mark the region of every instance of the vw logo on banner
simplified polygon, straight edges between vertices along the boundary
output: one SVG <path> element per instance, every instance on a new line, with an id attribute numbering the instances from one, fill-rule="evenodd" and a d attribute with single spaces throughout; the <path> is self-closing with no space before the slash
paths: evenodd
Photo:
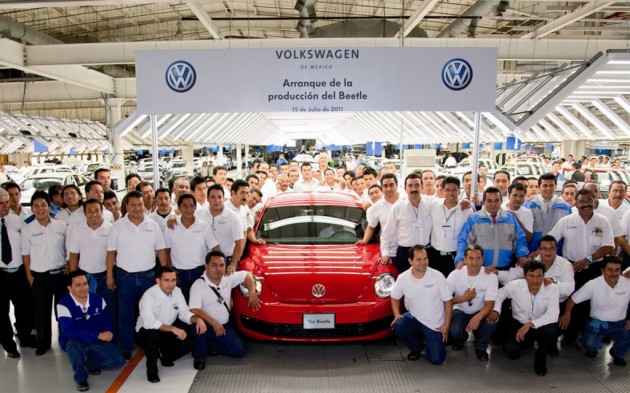
<path id="1" fill-rule="evenodd" d="M 172 63 L 167 67 L 166 74 L 166 83 L 173 91 L 181 93 L 186 92 L 192 88 L 196 81 L 196 72 L 192 65 L 185 61 L 179 60 Z"/>
<path id="2" fill-rule="evenodd" d="M 469 86 L 473 77 L 473 71 L 471 65 L 465 60 L 458 57 L 447 62 L 444 66 L 442 72 L 442 78 L 443 82 L 447 88 L 456 91 L 462 90 Z"/>

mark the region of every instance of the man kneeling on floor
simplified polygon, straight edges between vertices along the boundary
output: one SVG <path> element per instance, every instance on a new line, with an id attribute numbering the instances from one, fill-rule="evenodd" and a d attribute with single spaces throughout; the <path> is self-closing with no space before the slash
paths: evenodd
<path id="1" fill-rule="evenodd" d="M 511 299 L 512 315 L 504 316 L 504 318 L 509 318 L 507 342 L 503 346 L 509 360 L 515 360 L 520 358 L 520 353 L 526 342 L 537 341 L 538 347 L 535 353 L 534 371 L 537 375 L 542 376 L 547 374 L 546 360 L 550 347 L 556 344 L 557 323 L 559 314 L 559 290 L 557 284 L 544 285 L 545 266 L 541 261 L 530 260 L 523 265 L 524 278 L 511 281 L 505 286 L 500 289 L 494 309 L 487 318 L 490 323 L 495 323 L 499 320 L 502 303 L 505 299 Z"/>
<path id="2" fill-rule="evenodd" d="M 400 274 L 397 279 L 391 293 L 391 304 L 394 317 L 392 327 L 395 334 L 411 351 L 407 357 L 411 361 L 419 359 L 422 349 L 425 348 L 425 354 L 429 362 L 436 365 L 442 364 L 446 358 L 446 349 L 445 344 L 447 340 L 452 316 L 452 293 L 443 274 L 438 271 L 428 267 L 429 263 L 426 250 L 424 246 L 417 245 L 410 248 L 408 261 L 412 268 Z M 404 305 L 408 312 L 401 314 L 400 299 L 404 296 Z"/>
<path id="3" fill-rule="evenodd" d="M 194 353 L 194 367 L 198 370 L 204 370 L 206 355 L 210 351 L 223 355 L 236 358 L 244 356 L 245 350 L 242 338 L 229 321 L 232 289 L 243 283 L 248 290 L 249 306 L 255 311 L 262 305 L 257 293 L 255 282 L 252 274 L 246 271 L 238 271 L 226 276 L 226 268 L 225 255 L 220 251 L 212 251 L 206 256 L 205 273 L 193 283 L 190 292 L 190 301 L 191 311 L 200 318 L 210 327 L 205 334 L 202 332 L 196 335 L 196 345 Z"/>
<path id="4" fill-rule="evenodd" d="M 628 307 L 630 300 L 630 279 L 621 276 L 622 261 L 615 257 L 604 257 L 602 264 L 602 275 L 589 281 L 569 298 L 565 312 L 560 320 L 560 326 L 565 327 L 570 324 L 571 312 L 575 305 L 590 299 L 590 319 L 586 326 L 582 338 L 582 342 L 586 350 L 585 355 L 590 358 L 597 357 L 597 351 L 603 346 L 603 341 L 607 336 L 615 341 L 608 352 L 613 357 L 613 364 L 623 367 L 628 365 L 624 358 L 630 350 L 630 319 L 628 315 Z"/>
<path id="5" fill-rule="evenodd" d="M 116 368 L 124 365 L 124 359 L 116 346 L 112 342 L 113 336 L 111 324 L 105 302 L 102 297 L 94 293 L 90 293 L 86 272 L 77 269 L 67 275 L 67 287 L 70 293 L 62 298 L 57 306 L 57 311 L 59 323 L 59 343 L 62 349 L 66 351 L 73 369 L 76 386 L 78 391 L 85 391 L 89 390 L 88 374 L 95 375 L 100 374 L 102 368 Z"/>
<path id="6" fill-rule="evenodd" d="M 147 370 L 147 381 L 154 383 L 160 382 L 157 365 L 158 357 L 163 367 L 173 367 L 173 361 L 191 351 L 193 345 L 192 340 L 186 340 L 187 336 L 185 324 L 196 324 L 196 333 L 202 333 L 206 332 L 206 324 L 191 312 L 180 289 L 177 285 L 177 273 L 174 268 L 167 266 L 162 266 L 156 274 L 156 284 L 145 292 L 139 303 L 139 316 L 136 326 L 138 344 L 145 350 Z"/>

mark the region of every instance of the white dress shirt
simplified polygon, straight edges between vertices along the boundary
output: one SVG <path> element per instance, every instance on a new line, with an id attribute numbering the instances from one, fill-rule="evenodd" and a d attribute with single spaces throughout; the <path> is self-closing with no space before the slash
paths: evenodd
<path id="1" fill-rule="evenodd" d="M 171 262 L 176 269 L 188 270 L 196 268 L 205 264 L 205 257 L 218 243 L 210 226 L 204 221 L 196 217 L 194 222 L 188 229 L 183 225 L 179 219 L 173 229 L 166 228 L 164 232 L 165 242 L 166 248 L 170 249 Z"/>
<path id="2" fill-rule="evenodd" d="M 250 224 L 250 220 L 251 212 L 248 206 L 244 205 L 240 205 L 237 207 L 233 204 L 231 200 L 227 200 L 225 203 L 225 207 L 229 209 L 238 215 L 241 220 L 241 224 L 244 231 L 245 231 L 249 228 L 251 228 Z"/>
<path id="3" fill-rule="evenodd" d="M 8 265 L 0 261 L 0 268 L 5 269 L 14 269 L 18 268 L 23 264 L 21 246 L 22 248 L 22 242 L 21 235 L 22 227 L 26 225 L 17 215 L 8 214 L 8 215 L 4 217 L 11 247 L 12 260 Z"/>
<path id="4" fill-rule="evenodd" d="M 230 275 L 223 276 L 218 286 L 212 283 L 209 279 L 206 272 L 197 280 L 192 284 L 190 291 L 190 309 L 200 309 L 213 318 L 217 320 L 222 324 L 226 324 L 229 320 L 229 313 L 223 303 L 220 303 L 215 293 L 209 287 L 214 287 L 229 306 L 231 298 L 232 289 L 243 283 L 247 276 L 247 271 L 237 271 Z"/>
<path id="5" fill-rule="evenodd" d="M 410 247 L 417 244 L 425 246 L 429 244 L 432 227 L 432 220 L 430 214 L 430 206 L 423 196 L 417 208 L 411 204 L 408 199 L 404 199 L 400 200 L 393 205 L 384 227 L 381 232 L 381 254 L 384 256 L 396 256 L 395 251 L 398 246 L 406 247 Z"/>
<path id="6" fill-rule="evenodd" d="M 302 192 L 315 191 L 319 186 L 319 182 L 317 179 L 313 178 L 310 182 L 305 182 L 305 181 L 301 179 L 297 181 L 296 182 L 293 187 L 294 191 L 298 192 Z"/>
<path id="7" fill-rule="evenodd" d="M 89 273 L 101 273 L 106 271 L 106 266 L 107 244 L 109 234 L 112 224 L 108 222 L 103 221 L 100 227 L 95 230 L 89 227 L 87 223 L 78 224 L 73 232 L 69 234 L 66 245 L 68 253 L 79 254 L 79 268 Z"/>
<path id="8" fill-rule="evenodd" d="M 173 324 L 178 317 L 183 323 L 191 324 L 191 318 L 195 315 L 191 313 L 180 288 L 176 286 L 170 295 L 165 294 L 157 283 L 144 293 L 139 303 L 139 316 L 136 325 L 136 332 L 142 328 L 158 330 L 163 324 L 169 326 Z"/>
<path id="9" fill-rule="evenodd" d="M 457 240 L 462 228 L 465 224 L 467 220 L 473 213 L 472 208 L 462 210 L 460 202 L 449 210 L 444 204 L 444 199 L 435 198 L 431 204 L 430 209 L 430 213 L 432 221 L 431 242 L 432 247 L 439 251 L 448 252 L 452 252 L 457 251 Z"/>
<path id="10" fill-rule="evenodd" d="M 554 237 L 558 242 L 562 239 L 564 239 L 562 254 L 567 260 L 574 262 L 581 260 L 593 254 L 600 248 L 604 246 L 609 246 L 614 247 L 614 241 L 610 224 L 606 218 L 595 212 L 587 224 L 576 212 L 560 219 L 548 234 Z"/>
<path id="11" fill-rule="evenodd" d="M 496 301 L 498 290 L 498 279 L 496 275 L 492 274 L 486 274 L 483 269 L 475 276 L 469 276 L 466 265 L 461 269 L 456 269 L 448 275 L 447 282 L 451 291 L 455 297 L 463 295 L 467 289 L 475 289 L 476 295 L 472 301 L 467 301 L 455 304 L 453 308 L 458 309 L 467 314 L 475 314 L 482 309 L 487 301 Z"/>
<path id="12" fill-rule="evenodd" d="M 530 322 L 537 328 L 549 324 L 557 322 L 559 315 L 559 294 L 558 287 L 554 284 L 546 286 L 542 285 L 536 295 L 531 294 L 525 279 L 518 279 L 510 282 L 499 290 L 497 300 L 495 304 L 494 311 L 501 312 L 501 308 L 502 302 L 506 299 L 512 299 L 512 314 L 513 318 L 523 324 Z"/>
<path id="13" fill-rule="evenodd" d="M 381 232 L 383 228 L 391 210 L 393 206 L 400 198 L 400 197 L 393 203 L 389 202 L 383 197 L 374 204 L 367 209 L 366 214 L 366 218 L 369 226 L 373 228 L 377 227 L 380 222 L 381 225 Z"/>
<path id="14" fill-rule="evenodd" d="M 550 268 L 545 272 L 544 277 L 552 279 L 558 287 L 559 291 L 559 302 L 563 302 L 574 292 L 575 288 L 574 272 L 572 264 L 567 260 L 561 256 L 557 255 L 554 260 Z M 518 265 L 507 270 L 498 272 L 498 277 L 500 285 L 505 285 L 509 282 L 518 279 L 522 279 L 524 276 L 522 267 L 518 266 Z M 540 261 L 540 255 L 535 259 Z"/>
<path id="15" fill-rule="evenodd" d="M 625 320 L 629 302 L 630 302 L 630 280 L 621 276 L 614 288 L 607 284 L 603 276 L 600 276 L 588 282 L 571 296 L 571 297 L 576 304 L 590 299 L 591 303 L 590 308 L 590 317 L 604 321 L 615 322 Z"/>
<path id="16" fill-rule="evenodd" d="M 36 219 L 22 228 L 21 244 L 22 255 L 30 255 L 30 270 L 41 273 L 62 268 L 66 262 L 66 250 L 65 246 L 66 240 L 66 225 L 64 222 L 51 218 L 47 226 L 42 226 Z"/>

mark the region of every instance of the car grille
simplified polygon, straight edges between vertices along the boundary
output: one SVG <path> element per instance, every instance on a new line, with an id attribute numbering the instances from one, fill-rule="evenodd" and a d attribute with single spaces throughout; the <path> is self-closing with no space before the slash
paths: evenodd
<path id="1" fill-rule="evenodd" d="M 303 329 L 302 324 L 284 324 L 264 322 L 247 316 L 241 315 L 241 323 L 247 329 L 258 333 L 276 337 L 299 338 L 335 338 L 365 336 L 377 333 L 390 328 L 392 317 L 389 317 L 378 320 L 363 323 L 343 324 L 337 324 L 334 329 Z"/>

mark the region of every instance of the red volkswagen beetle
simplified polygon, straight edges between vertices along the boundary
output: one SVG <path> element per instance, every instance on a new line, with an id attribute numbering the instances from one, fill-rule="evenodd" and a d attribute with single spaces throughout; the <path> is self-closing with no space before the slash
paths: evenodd
<path id="1" fill-rule="evenodd" d="M 352 341 L 381 339 L 391 334 L 392 315 L 389 296 L 397 275 L 396 267 L 379 264 L 380 251 L 376 238 L 364 245 L 354 244 L 362 238 L 367 225 L 365 212 L 357 198 L 344 193 L 287 193 L 273 197 L 267 202 L 256 230 L 256 236 L 266 240 L 266 245 L 251 245 L 248 254 L 239 264 L 239 269 L 252 272 L 256 280 L 256 287 L 263 305 L 255 312 L 247 306 L 247 288 L 239 286 L 240 294 L 234 294 L 234 316 L 238 327 L 245 336 L 260 340 L 305 341 Z"/>

